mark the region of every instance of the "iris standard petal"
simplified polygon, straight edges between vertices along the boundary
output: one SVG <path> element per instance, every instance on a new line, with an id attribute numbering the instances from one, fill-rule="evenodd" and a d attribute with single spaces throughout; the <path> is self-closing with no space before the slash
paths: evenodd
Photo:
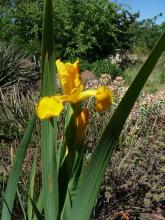
<path id="1" fill-rule="evenodd" d="M 70 88 L 69 77 L 69 73 L 66 68 L 64 63 L 59 60 L 57 60 L 56 63 L 58 74 L 60 81 L 61 87 L 62 85 L 63 93 L 69 95 L 70 93 Z"/>
<path id="2" fill-rule="evenodd" d="M 82 83 L 80 79 L 80 69 L 79 60 L 75 61 L 73 64 L 69 62 L 68 63 L 64 63 L 59 60 L 57 60 L 56 63 L 57 68 L 59 77 L 60 79 L 61 85 L 63 89 L 64 94 L 66 95 L 70 95 L 73 89 L 79 87 Z"/>

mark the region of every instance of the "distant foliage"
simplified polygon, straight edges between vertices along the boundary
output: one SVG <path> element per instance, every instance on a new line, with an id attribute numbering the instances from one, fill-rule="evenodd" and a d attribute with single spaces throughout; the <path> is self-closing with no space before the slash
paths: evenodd
<path id="1" fill-rule="evenodd" d="M 99 1 L 91 0 L 54 0 L 54 31 L 55 35 L 54 38 L 57 56 L 66 59 L 73 57 L 80 57 L 84 59 L 88 59 L 90 62 L 98 60 L 98 59 L 107 57 L 107 55 L 114 53 L 116 49 L 130 49 L 132 44 L 132 33 L 130 30 L 131 26 L 135 21 L 138 16 L 137 14 L 132 14 L 118 5 L 107 0 L 97 0 Z M 14 0 L 10 2 L 4 0 L 0 5 L 0 30 L 1 28 L 0 38 L 8 42 L 12 42 L 23 49 L 40 54 L 40 49 L 42 34 L 41 36 L 42 26 L 42 10 L 44 1 L 38 0 Z"/>
<path id="2" fill-rule="evenodd" d="M 147 19 L 142 21 L 136 21 L 140 14 L 136 13 L 131 13 L 122 6 L 107 0 L 62 0 L 54 0 L 54 39 L 56 51 L 56 56 L 66 60 L 72 58 L 79 57 L 84 60 L 88 60 L 89 62 L 93 62 L 97 60 L 106 58 L 110 55 L 120 52 L 131 50 L 139 54 L 143 53 L 144 54 L 151 50 L 165 28 L 165 23 L 161 24 L 162 25 L 157 24 L 157 19 L 161 14 L 151 19 Z M 40 0 L 14 0 L 10 1 L 0 1 L 0 39 L 13 44 L 25 51 L 27 51 L 40 56 L 42 36 L 42 12 L 44 1 Z"/>
<path id="3" fill-rule="evenodd" d="M 135 23 L 132 25 L 132 30 L 134 37 L 133 42 L 134 40 L 134 49 L 135 53 L 140 54 L 145 54 L 151 50 L 154 46 L 160 37 L 161 35 L 165 30 L 165 22 L 161 24 L 158 24 L 157 21 L 158 17 L 163 15 L 160 13 L 161 14 L 150 19 L 146 19 Z"/>
<path id="4" fill-rule="evenodd" d="M 19 0 L 14 0 L 12 1 L 2 1 L 0 4 L 0 26 L 1 30 L 0 35 L 0 39 L 2 39 L 7 42 L 10 43 L 14 44 L 22 49 L 27 51 L 31 51 L 36 52 L 34 51 L 40 50 L 41 34 L 42 21 L 42 17 L 43 1 L 41 0 L 25 0 L 27 1 Z"/>
<path id="5" fill-rule="evenodd" d="M 131 40 L 132 38 L 130 30 L 131 24 L 134 23 L 138 15 L 136 14 L 132 14 L 118 6 L 118 5 L 107 0 L 98 0 L 100 1 L 90 0 L 89 1 L 83 0 L 79 1 L 75 0 L 65 0 L 61 2 L 60 0 L 56 0 L 55 15 L 55 31 L 56 35 L 55 37 L 56 47 L 57 51 L 60 51 L 60 56 L 67 58 L 71 55 L 72 56 L 78 56 L 84 59 L 87 59 L 91 61 L 106 57 L 110 54 L 114 53 L 116 49 L 129 49 L 131 46 Z"/>

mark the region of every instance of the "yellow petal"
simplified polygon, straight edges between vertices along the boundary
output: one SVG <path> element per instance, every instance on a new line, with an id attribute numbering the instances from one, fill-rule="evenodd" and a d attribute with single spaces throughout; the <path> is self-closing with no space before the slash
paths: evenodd
<path id="1" fill-rule="evenodd" d="M 53 97 L 43 97 L 39 102 L 36 108 L 36 113 L 38 117 L 38 118 L 43 119 L 48 119 L 52 117 L 57 116 L 60 114 L 63 109 L 63 104 L 57 100 Z"/>
<path id="2" fill-rule="evenodd" d="M 58 73 L 60 81 L 63 91 L 64 94 L 68 94 L 69 96 L 70 90 L 70 84 L 68 82 L 69 78 L 69 74 L 65 67 L 65 64 L 63 63 L 59 60 L 57 60 L 56 63 Z"/>
<path id="3" fill-rule="evenodd" d="M 71 94 L 69 97 L 69 102 L 74 103 L 76 103 L 80 101 L 81 99 L 81 94 L 83 90 L 83 88 L 82 84 L 77 88 L 72 89 Z"/>
<path id="4" fill-rule="evenodd" d="M 75 88 L 79 87 L 82 83 L 80 79 L 80 69 L 79 60 L 72 64 L 69 62 L 65 64 L 59 60 L 57 60 L 56 63 L 57 68 L 61 84 L 63 91 L 65 95 L 70 95 L 72 90 Z"/>
<path id="5" fill-rule="evenodd" d="M 77 95 L 76 99 L 77 97 L 77 101 L 81 101 L 88 98 L 92 96 L 95 96 L 97 91 L 98 90 L 92 89 L 88 90 L 86 90 L 82 92 L 81 91 L 78 95 L 78 93 L 75 95 Z"/>
<path id="6" fill-rule="evenodd" d="M 113 98 L 112 96 L 112 92 L 109 88 L 102 86 L 104 87 L 100 87 L 96 92 L 96 96 L 95 94 L 96 100 L 95 108 L 97 112 L 99 112 L 106 111 L 104 110 L 112 105 Z"/>
<path id="7" fill-rule="evenodd" d="M 70 96 L 68 95 L 54 95 L 56 96 L 52 96 L 56 101 L 61 103 L 70 102 Z"/>

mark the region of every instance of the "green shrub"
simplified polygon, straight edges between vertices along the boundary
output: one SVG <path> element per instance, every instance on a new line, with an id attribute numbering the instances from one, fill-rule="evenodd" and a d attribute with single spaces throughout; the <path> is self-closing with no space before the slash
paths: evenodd
<path id="1" fill-rule="evenodd" d="M 104 73 L 110 74 L 112 77 L 113 78 L 117 77 L 115 76 L 120 76 L 124 73 L 123 72 L 119 67 L 114 64 L 113 65 L 109 59 L 101 59 L 103 60 L 99 60 L 93 63 L 93 70 L 92 68 L 93 72 L 94 72 L 99 76 Z"/>
<path id="2" fill-rule="evenodd" d="M 99 77 L 100 77 L 102 73 L 103 74 L 105 73 L 111 75 L 112 78 L 116 78 L 114 77 L 123 75 L 123 71 L 119 67 L 114 64 L 113 65 L 109 59 L 100 59 L 102 60 L 98 60 L 95 62 L 89 63 L 89 62 L 85 60 L 81 60 L 81 71 L 89 70 L 93 72 Z"/>
<path id="3" fill-rule="evenodd" d="M 81 60 L 81 65 L 80 69 L 81 67 L 81 72 L 84 71 L 88 70 L 92 71 L 92 64 L 90 63 L 86 60 L 81 59 L 80 62 Z"/>

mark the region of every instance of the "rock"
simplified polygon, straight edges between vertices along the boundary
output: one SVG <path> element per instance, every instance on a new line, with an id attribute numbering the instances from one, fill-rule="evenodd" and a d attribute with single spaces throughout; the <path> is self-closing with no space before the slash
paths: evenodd
<path id="1" fill-rule="evenodd" d="M 87 81 L 92 80 L 97 80 L 97 78 L 95 74 L 91 71 L 85 70 L 87 71 L 83 71 L 80 75 L 81 79 L 85 85 L 87 82 Z"/>

